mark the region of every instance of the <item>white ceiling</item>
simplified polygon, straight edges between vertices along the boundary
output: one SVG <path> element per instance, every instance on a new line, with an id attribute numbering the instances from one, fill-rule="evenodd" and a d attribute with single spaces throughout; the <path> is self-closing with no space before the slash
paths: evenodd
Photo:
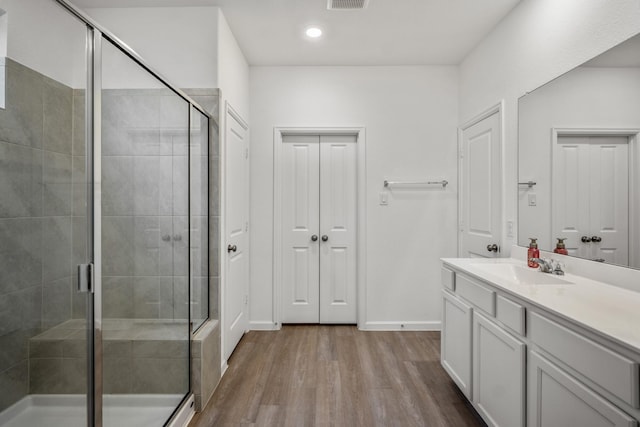
<path id="1" fill-rule="evenodd" d="M 250 65 L 387 65 L 458 64 L 520 0 L 370 0 L 368 9 L 353 11 L 327 11 L 327 0 L 77 0 L 73 2 L 84 7 L 220 6 Z M 320 40 L 307 40 L 302 32 L 311 24 L 323 28 L 324 34 Z"/>

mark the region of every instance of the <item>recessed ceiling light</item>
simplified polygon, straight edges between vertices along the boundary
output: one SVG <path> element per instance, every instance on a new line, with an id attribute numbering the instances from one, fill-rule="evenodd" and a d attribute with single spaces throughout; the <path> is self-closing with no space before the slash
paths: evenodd
<path id="1" fill-rule="evenodd" d="M 306 30 L 306 35 L 311 38 L 318 38 L 322 35 L 322 31 L 320 28 L 316 27 L 311 27 Z"/>

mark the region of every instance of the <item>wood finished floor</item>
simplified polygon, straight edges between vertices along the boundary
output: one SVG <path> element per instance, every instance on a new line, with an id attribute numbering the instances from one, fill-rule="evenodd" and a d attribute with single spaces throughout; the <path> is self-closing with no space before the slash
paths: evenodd
<path id="1" fill-rule="evenodd" d="M 229 367 L 214 395 L 204 410 L 195 416 L 189 427 L 232 426 L 474 426 L 483 426 L 439 363 L 440 336 L 439 332 L 363 332 L 352 326 L 285 325 L 280 331 L 253 331 L 245 334 L 229 361 Z"/>

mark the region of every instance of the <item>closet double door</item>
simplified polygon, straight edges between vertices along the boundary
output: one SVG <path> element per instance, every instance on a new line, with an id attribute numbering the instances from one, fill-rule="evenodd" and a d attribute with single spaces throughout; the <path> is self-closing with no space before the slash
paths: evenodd
<path id="1" fill-rule="evenodd" d="M 356 323 L 356 272 L 357 178 L 356 135 L 284 135 L 281 160 L 282 222 L 282 323 Z"/>

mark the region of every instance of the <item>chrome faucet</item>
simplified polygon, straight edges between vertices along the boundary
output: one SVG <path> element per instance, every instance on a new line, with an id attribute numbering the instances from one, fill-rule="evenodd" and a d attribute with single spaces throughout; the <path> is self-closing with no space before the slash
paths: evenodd
<path id="1" fill-rule="evenodd" d="M 554 271 L 553 269 L 552 274 L 557 275 L 564 275 L 565 273 L 563 269 L 563 265 L 558 260 L 555 264 Z"/>
<path id="2" fill-rule="evenodd" d="M 550 273 L 556 275 L 564 275 L 563 267 L 561 263 L 553 260 L 554 259 L 531 258 L 530 260 L 536 263 L 538 263 L 539 267 L 539 271 L 546 273 Z"/>
<path id="3" fill-rule="evenodd" d="M 553 270 L 553 261 L 549 259 L 535 258 L 531 258 L 530 261 L 532 261 L 538 264 L 539 266 L 539 271 L 543 272 L 544 273 L 551 273 Z"/>

